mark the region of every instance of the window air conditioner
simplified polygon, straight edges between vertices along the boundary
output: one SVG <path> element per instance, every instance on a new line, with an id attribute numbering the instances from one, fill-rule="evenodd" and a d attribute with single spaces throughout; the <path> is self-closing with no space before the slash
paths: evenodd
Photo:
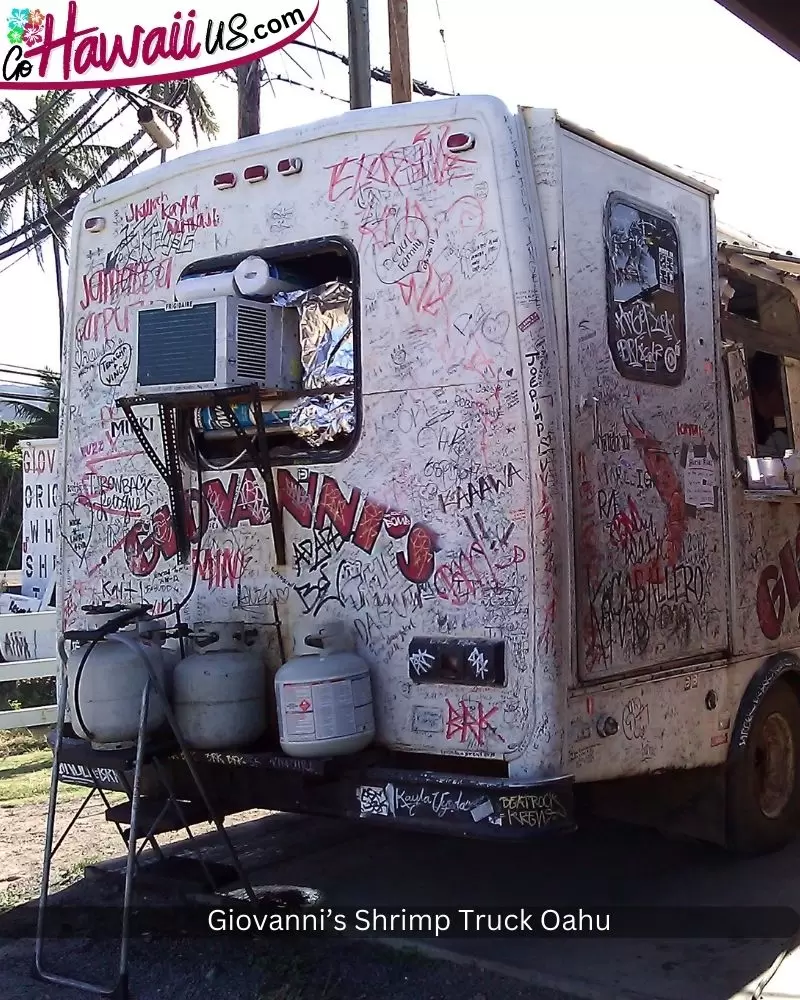
<path id="1" fill-rule="evenodd" d="M 292 391 L 302 389 L 302 369 L 299 332 L 299 317 L 296 310 L 230 295 L 221 297 L 142 308 L 137 312 L 136 359 L 137 394 L 163 394 L 256 385 L 265 390 Z"/>

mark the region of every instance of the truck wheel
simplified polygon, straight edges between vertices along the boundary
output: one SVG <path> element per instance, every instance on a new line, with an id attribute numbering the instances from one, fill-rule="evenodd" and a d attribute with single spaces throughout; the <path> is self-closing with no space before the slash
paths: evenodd
<path id="1" fill-rule="evenodd" d="M 727 791 L 727 847 L 735 853 L 752 856 L 779 850 L 792 841 L 800 828 L 800 704 L 791 686 L 784 681 L 778 681 L 769 689 L 755 714 L 743 752 L 729 764 Z"/>

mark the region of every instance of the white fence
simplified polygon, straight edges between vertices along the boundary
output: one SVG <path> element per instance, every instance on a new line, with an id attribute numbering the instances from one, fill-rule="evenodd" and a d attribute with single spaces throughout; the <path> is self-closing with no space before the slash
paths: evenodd
<path id="1" fill-rule="evenodd" d="M 57 655 L 56 611 L 49 610 L 18 613 L 0 613 L 0 682 L 55 677 L 59 666 Z M 54 724 L 57 717 L 57 707 L 52 705 L 39 708 L 25 708 L 20 710 L 0 712 L 0 731 Z"/>

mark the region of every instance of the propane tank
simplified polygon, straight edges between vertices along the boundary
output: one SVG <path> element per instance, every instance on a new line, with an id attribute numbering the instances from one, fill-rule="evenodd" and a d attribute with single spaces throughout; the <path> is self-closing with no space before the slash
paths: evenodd
<path id="1" fill-rule="evenodd" d="M 174 669 L 182 657 L 180 642 L 177 637 L 167 637 L 167 629 L 161 620 L 144 620 L 140 627 L 142 634 L 147 636 L 148 640 L 160 648 L 161 652 L 164 671 L 163 679 L 165 691 L 167 697 L 171 702 L 172 694 Z"/>
<path id="2" fill-rule="evenodd" d="M 317 634 L 305 637 L 305 645 L 320 649 L 319 653 L 298 655 L 287 661 L 275 674 L 275 684 L 281 748 L 289 756 L 306 758 L 340 756 L 360 751 L 371 743 L 375 735 L 372 688 L 368 664 L 354 652 L 354 644 L 340 623 L 332 623 L 321 628 Z"/>
<path id="3" fill-rule="evenodd" d="M 240 622 L 223 623 L 196 625 L 192 630 L 194 651 L 176 665 L 173 676 L 173 704 L 176 721 L 187 746 L 194 749 L 222 751 L 240 748 L 251 744 L 264 734 L 267 724 L 265 668 L 260 657 L 248 649 L 255 633 Z"/>
<path id="4" fill-rule="evenodd" d="M 151 639 L 153 622 L 145 620 L 135 622 L 96 642 L 89 640 L 78 645 L 70 652 L 66 663 L 68 702 L 72 727 L 78 737 L 90 741 L 97 749 L 131 747 L 138 737 L 143 691 L 150 675 L 145 658 L 162 686 L 164 682 L 164 665 L 160 645 Z M 152 683 L 145 732 L 149 734 L 159 729 L 165 720 L 165 708 L 156 688 Z M 88 629 L 97 629 L 130 608 L 120 607 L 86 608 Z"/>

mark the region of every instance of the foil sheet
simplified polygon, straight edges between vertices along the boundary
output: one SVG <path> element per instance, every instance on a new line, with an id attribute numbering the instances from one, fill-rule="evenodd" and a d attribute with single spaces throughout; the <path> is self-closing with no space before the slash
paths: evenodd
<path id="1" fill-rule="evenodd" d="M 303 371 L 304 389 L 327 388 L 352 384 L 354 377 L 354 355 L 351 287 L 339 282 L 330 282 L 310 290 L 283 293 L 273 296 L 274 304 L 298 309 Z M 292 410 L 289 423 L 292 432 L 317 448 L 355 430 L 355 395 L 351 392 L 341 396 L 304 397 Z"/>

